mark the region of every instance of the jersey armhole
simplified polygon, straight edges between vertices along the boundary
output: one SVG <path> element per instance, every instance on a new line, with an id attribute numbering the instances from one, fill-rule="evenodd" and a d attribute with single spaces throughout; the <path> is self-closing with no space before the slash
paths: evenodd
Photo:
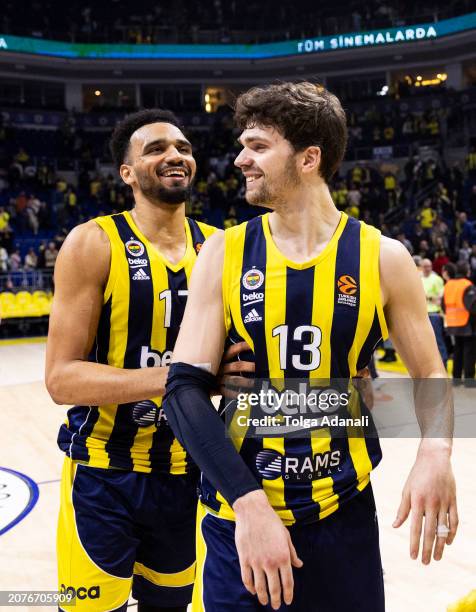
<path id="1" fill-rule="evenodd" d="M 111 233 L 115 231 L 117 234 L 117 230 L 115 225 L 109 217 L 101 217 L 93 219 L 93 220 L 104 232 L 108 238 L 110 245 L 110 264 L 108 277 L 104 291 L 103 304 L 107 303 L 111 297 L 117 280 L 117 265 L 114 242 L 111 237 Z"/>
<path id="2" fill-rule="evenodd" d="M 228 335 L 231 328 L 231 317 L 229 293 L 231 285 L 230 284 L 231 257 L 232 253 L 231 238 L 230 232 L 224 231 L 224 254 L 223 263 L 222 286 L 223 312 L 226 335 Z"/>
<path id="3" fill-rule="evenodd" d="M 375 255 L 374 259 L 375 263 L 374 268 L 374 274 L 376 290 L 376 309 L 383 340 L 388 339 L 389 335 L 382 302 L 382 297 L 380 277 L 380 258 L 381 236 L 381 232 L 375 228 L 373 228 L 375 231 L 374 235 L 375 247 Z"/>

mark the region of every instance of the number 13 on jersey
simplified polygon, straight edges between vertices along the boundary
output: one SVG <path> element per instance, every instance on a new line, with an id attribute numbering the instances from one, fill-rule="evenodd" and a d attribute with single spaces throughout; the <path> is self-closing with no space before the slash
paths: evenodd
<path id="1" fill-rule="evenodd" d="M 291 361 L 292 367 L 298 370 L 308 371 L 316 369 L 320 366 L 321 354 L 319 348 L 322 341 L 322 333 L 319 327 L 311 325 L 302 325 L 295 328 L 293 333 L 289 325 L 281 325 L 274 328 L 272 332 L 272 337 L 279 337 L 279 345 L 280 367 L 282 370 L 286 370 L 288 362 L 288 341 L 290 337 L 293 341 L 302 343 L 302 347 L 297 354 L 291 354 Z M 305 342 L 302 337 L 307 333 L 310 337 L 310 342 Z"/>

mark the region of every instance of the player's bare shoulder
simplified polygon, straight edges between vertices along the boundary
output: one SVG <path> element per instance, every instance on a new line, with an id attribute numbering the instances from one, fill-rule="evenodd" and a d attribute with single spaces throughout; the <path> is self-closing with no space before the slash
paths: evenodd
<path id="1" fill-rule="evenodd" d="M 201 257 L 203 259 L 204 256 L 208 258 L 217 257 L 217 254 L 223 256 L 224 247 L 225 239 L 225 231 L 221 229 L 216 229 L 213 234 L 208 237 L 200 251 L 199 258 Z"/>
<path id="2" fill-rule="evenodd" d="M 381 236 L 380 243 L 380 259 L 379 263 L 380 273 L 380 281 L 384 305 L 388 302 L 391 296 L 412 288 L 416 280 L 419 281 L 416 266 L 407 248 L 399 241 L 385 236 Z"/>
<path id="3" fill-rule="evenodd" d="M 111 246 L 109 238 L 104 230 L 95 222 L 91 220 L 77 226 L 69 233 L 60 250 L 55 268 L 55 278 L 57 283 L 59 278 L 72 273 L 75 278 L 92 280 L 98 282 L 102 285 L 107 282 L 111 258 Z"/>
<path id="4" fill-rule="evenodd" d="M 191 282 L 191 292 L 195 293 L 206 294 L 212 293 L 220 287 L 221 283 L 224 255 L 224 247 L 225 243 L 224 236 L 225 232 L 222 230 L 216 230 L 205 242 L 199 253 L 193 270 Z"/>
<path id="5" fill-rule="evenodd" d="M 380 239 L 380 263 L 386 265 L 398 264 L 398 262 L 412 260 L 411 256 L 406 247 L 399 241 L 382 235 Z"/>

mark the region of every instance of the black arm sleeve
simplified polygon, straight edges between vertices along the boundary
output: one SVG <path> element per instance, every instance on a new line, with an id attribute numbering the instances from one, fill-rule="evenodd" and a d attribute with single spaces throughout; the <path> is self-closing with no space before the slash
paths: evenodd
<path id="1" fill-rule="evenodd" d="M 219 491 L 231 506 L 238 498 L 250 492 L 261 488 L 254 476 L 235 448 L 230 438 L 226 436 L 225 425 L 211 402 L 209 394 L 215 383 L 215 377 L 199 368 L 185 363 L 176 363 L 171 365 L 166 385 L 166 393 L 162 404 L 169 423 L 175 435 L 213 486 Z"/>

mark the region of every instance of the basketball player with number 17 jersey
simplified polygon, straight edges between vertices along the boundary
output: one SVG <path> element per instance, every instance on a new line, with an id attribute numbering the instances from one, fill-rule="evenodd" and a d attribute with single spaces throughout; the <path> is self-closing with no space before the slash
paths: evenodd
<path id="1" fill-rule="evenodd" d="M 73 229 L 62 247 L 55 270 L 55 297 L 51 316 L 47 353 L 47 387 L 57 403 L 77 404 L 70 410 L 57 438 L 60 449 L 65 453 L 57 541 L 59 591 L 75 598 L 73 605 L 62 604 L 62 609 L 93 612 L 125 611 L 130 593 L 138 600 L 138 612 L 184 612 L 191 598 L 195 572 L 195 533 L 197 468 L 171 431 L 161 406 L 165 378 L 185 307 L 190 276 L 200 248 L 216 228 L 185 218 L 185 203 L 196 170 L 191 145 L 172 113 L 159 110 L 147 110 L 128 116 L 116 127 L 110 146 L 122 179 L 132 187 L 135 203 L 132 211 L 100 217 Z"/>

